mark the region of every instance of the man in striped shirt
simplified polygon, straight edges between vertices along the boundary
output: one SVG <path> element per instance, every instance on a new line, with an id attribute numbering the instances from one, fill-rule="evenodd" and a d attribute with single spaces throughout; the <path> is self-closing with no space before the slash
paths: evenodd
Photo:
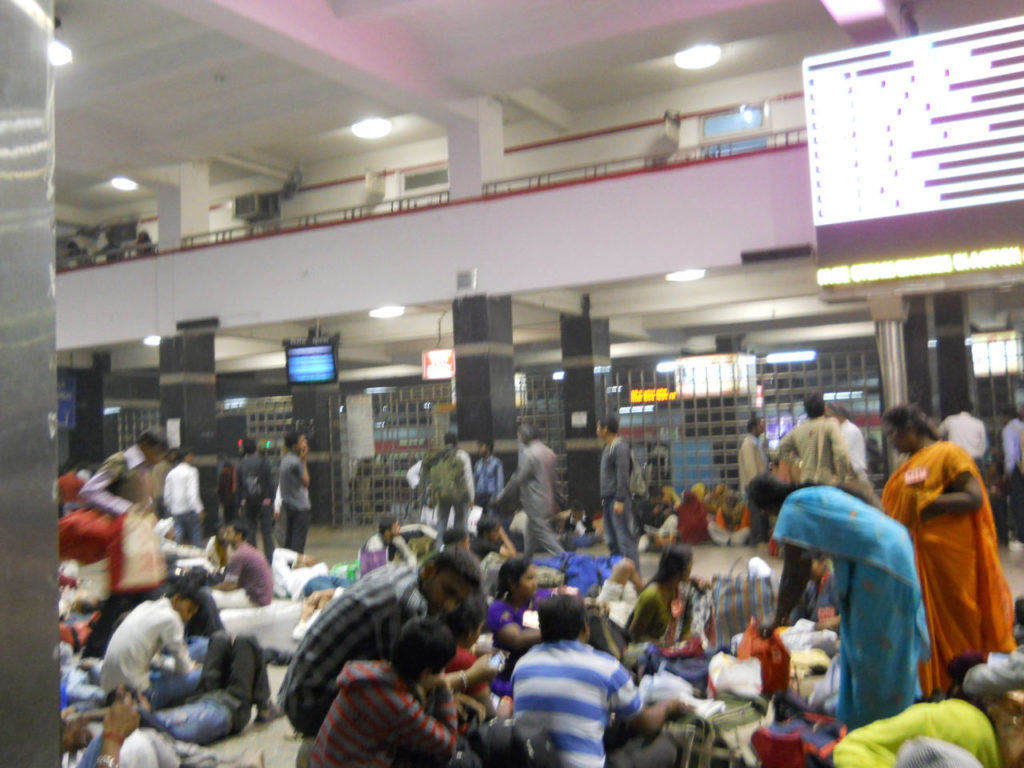
<path id="1" fill-rule="evenodd" d="M 341 768 L 345 766 L 391 766 L 399 754 L 408 762 L 418 762 L 417 758 L 451 758 L 456 743 L 457 717 L 452 695 L 441 673 L 455 655 L 456 643 L 450 630 L 438 620 L 431 618 L 413 618 L 402 627 L 392 653 L 393 661 L 349 661 L 338 678 L 339 691 L 317 736 L 311 757 L 311 768 Z"/>
<path id="2" fill-rule="evenodd" d="M 519 660 L 512 675 L 515 716 L 526 727 L 546 730 L 559 754 L 564 768 L 603 768 L 605 764 L 603 736 L 611 714 L 627 721 L 631 730 L 646 735 L 656 734 L 667 718 L 675 716 L 684 711 L 681 702 L 676 700 L 644 707 L 636 687 L 626 669 L 614 658 L 585 644 L 589 635 L 585 605 L 577 596 L 556 595 L 541 603 L 538 609 L 542 641 Z"/>
<path id="3" fill-rule="evenodd" d="M 379 660 L 388 658 L 401 627 L 411 618 L 450 611 L 480 586 L 479 561 L 463 548 L 450 548 L 427 560 L 418 570 L 405 566 L 387 566 L 369 573 L 328 605 L 303 638 L 291 661 L 279 694 L 279 699 L 292 725 L 306 737 L 316 736 L 338 690 L 337 680 L 343 666 L 351 660 Z"/>

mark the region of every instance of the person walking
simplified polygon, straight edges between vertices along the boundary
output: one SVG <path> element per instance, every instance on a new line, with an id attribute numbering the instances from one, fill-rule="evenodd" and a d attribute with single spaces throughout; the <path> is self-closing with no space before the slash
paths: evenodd
<path id="1" fill-rule="evenodd" d="M 557 513 L 554 488 L 556 458 L 554 452 L 539 440 L 539 432 L 533 424 L 525 423 L 519 426 L 518 435 L 523 445 L 516 471 L 494 501 L 497 507 L 518 495 L 523 509 L 528 519 L 525 535 L 525 555 L 531 558 L 537 551 L 551 554 L 562 554 L 564 550 L 551 526 L 552 517 Z"/>
<path id="2" fill-rule="evenodd" d="M 264 552 L 268 562 L 272 562 L 274 549 L 273 524 L 274 517 L 272 504 L 274 489 L 270 465 L 266 457 L 258 454 L 255 440 L 247 437 L 243 442 L 243 456 L 238 465 L 235 493 L 236 505 L 242 519 L 247 522 L 248 532 L 247 540 L 249 544 L 256 546 L 257 528 L 261 532 Z"/>
<path id="3" fill-rule="evenodd" d="M 282 508 L 286 518 L 285 547 L 301 554 L 304 550 L 311 518 L 311 509 L 309 497 L 310 476 L 306 461 L 309 446 L 305 435 L 291 431 L 286 434 L 284 439 L 285 453 L 280 464 L 278 481 L 282 499 Z"/>
<path id="4" fill-rule="evenodd" d="M 752 479 L 768 470 L 768 455 L 763 437 L 765 426 L 763 418 L 755 414 L 748 419 L 747 426 L 748 433 L 744 438 L 740 447 L 738 457 L 740 492 L 746 499 L 750 515 L 751 529 L 750 545 L 755 546 L 761 543 L 767 543 L 769 539 L 769 518 L 749 497 L 748 488 Z"/>
<path id="5" fill-rule="evenodd" d="M 1024 476 L 1021 471 L 1021 437 L 1024 432 L 1024 422 L 1019 411 L 1011 406 L 1004 411 L 1004 425 L 1001 435 L 1002 439 L 1005 482 L 1005 492 L 1008 502 L 1010 520 L 1014 530 L 1013 538 L 1009 542 L 1010 551 L 1024 551 Z"/>
<path id="6" fill-rule="evenodd" d="M 607 415 L 598 421 L 596 433 L 603 446 L 600 464 L 600 489 L 603 509 L 605 538 L 612 555 L 619 555 L 630 558 L 639 567 L 640 562 L 634 521 L 630 488 L 631 458 L 630 445 L 619 437 L 619 421 L 616 415 Z"/>
<path id="7" fill-rule="evenodd" d="M 780 463 L 788 464 L 791 480 L 796 483 L 804 483 L 837 485 L 853 476 L 847 447 L 838 423 L 826 415 L 824 398 L 822 392 L 812 392 L 805 398 L 804 405 L 807 419 L 784 436 L 780 442 L 778 451 Z"/>

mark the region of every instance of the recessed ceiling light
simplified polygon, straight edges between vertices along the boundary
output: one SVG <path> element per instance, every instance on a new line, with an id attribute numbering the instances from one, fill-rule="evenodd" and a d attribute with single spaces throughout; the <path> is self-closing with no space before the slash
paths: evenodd
<path id="1" fill-rule="evenodd" d="M 775 353 L 768 354 L 765 359 L 766 363 L 771 364 L 784 364 L 789 363 L 812 362 L 816 359 L 816 350 L 800 350 L 796 351 Z"/>
<path id="2" fill-rule="evenodd" d="M 688 269 L 667 274 L 664 278 L 668 281 L 677 282 L 683 282 L 694 281 L 702 279 L 706 273 L 706 269 Z"/>
<path id="3" fill-rule="evenodd" d="M 383 118 L 370 118 L 360 121 L 352 126 L 352 131 L 355 136 L 366 139 L 376 139 L 384 137 L 390 134 L 392 127 L 391 121 Z"/>
<path id="4" fill-rule="evenodd" d="M 130 178 L 119 176 L 111 179 L 110 183 L 115 188 L 122 191 L 133 191 L 138 188 L 138 184 Z"/>
<path id="5" fill-rule="evenodd" d="M 47 51 L 50 64 L 55 67 L 63 66 L 72 62 L 73 58 L 72 50 L 64 43 L 56 39 L 52 39 L 48 45 Z"/>
<path id="6" fill-rule="evenodd" d="M 721 57 L 721 49 L 718 45 L 710 44 L 701 44 L 676 53 L 674 59 L 675 65 L 681 69 L 696 70 L 708 68 L 718 63 Z"/>
<path id="7" fill-rule="evenodd" d="M 400 317 L 405 313 L 405 306 L 383 306 L 372 310 L 368 313 L 372 318 L 384 319 Z"/>
<path id="8" fill-rule="evenodd" d="M 155 347 L 160 345 L 161 341 L 161 335 L 147 335 L 143 340 L 143 344 L 147 346 Z"/>
<path id="9" fill-rule="evenodd" d="M 656 366 L 656 371 L 659 373 L 672 373 L 676 371 L 678 367 L 676 361 L 672 360 L 660 361 Z"/>

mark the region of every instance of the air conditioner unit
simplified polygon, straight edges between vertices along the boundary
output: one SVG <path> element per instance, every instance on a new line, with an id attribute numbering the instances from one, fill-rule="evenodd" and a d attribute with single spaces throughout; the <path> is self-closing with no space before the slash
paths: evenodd
<path id="1" fill-rule="evenodd" d="M 280 217 L 280 195 L 276 193 L 257 193 L 236 197 L 234 203 L 234 217 L 246 221 L 264 221 Z"/>

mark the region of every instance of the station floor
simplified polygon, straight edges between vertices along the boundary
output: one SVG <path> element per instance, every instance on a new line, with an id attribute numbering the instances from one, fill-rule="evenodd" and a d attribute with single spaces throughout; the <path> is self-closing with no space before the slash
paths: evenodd
<path id="1" fill-rule="evenodd" d="M 294 765 L 299 742 L 285 717 L 268 724 L 251 724 L 239 735 L 212 746 L 213 751 L 227 759 L 234 758 L 244 751 L 258 749 L 263 751 L 265 768 L 290 768 Z M 371 527 L 366 526 L 341 528 L 315 527 L 310 531 L 307 546 L 308 553 L 330 564 L 354 560 L 360 546 L 371 533 Z M 694 574 L 709 577 L 715 574 L 728 572 L 737 560 L 757 556 L 764 558 L 778 574 L 781 570 L 781 560 L 769 557 L 765 551 L 751 548 L 722 548 L 709 543 L 695 547 Z M 1024 595 L 1024 552 L 1014 553 L 1004 547 L 1000 551 L 1004 571 L 1014 597 Z M 656 568 L 658 553 L 646 553 L 641 556 L 642 571 L 645 577 L 651 576 Z M 285 667 L 272 666 L 268 669 L 272 691 L 276 693 L 285 674 Z"/>

